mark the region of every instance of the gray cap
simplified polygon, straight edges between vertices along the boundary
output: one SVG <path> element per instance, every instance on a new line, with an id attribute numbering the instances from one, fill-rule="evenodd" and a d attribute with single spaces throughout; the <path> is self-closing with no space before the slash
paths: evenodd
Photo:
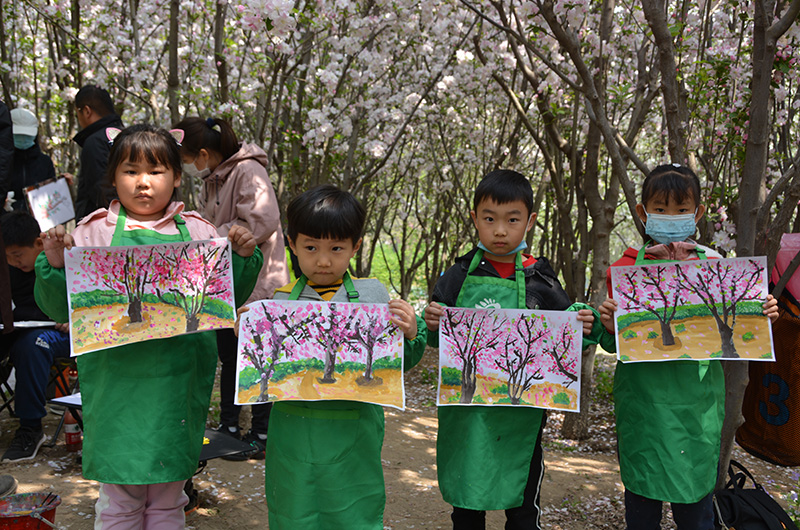
<path id="1" fill-rule="evenodd" d="M 12 122 L 12 130 L 13 134 L 24 135 L 35 137 L 38 133 L 38 121 L 34 113 L 26 109 L 20 108 L 16 108 L 10 111 Z"/>

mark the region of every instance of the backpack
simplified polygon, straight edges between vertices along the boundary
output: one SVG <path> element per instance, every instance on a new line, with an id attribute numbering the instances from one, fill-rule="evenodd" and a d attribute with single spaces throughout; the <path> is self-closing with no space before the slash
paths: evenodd
<path id="1" fill-rule="evenodd" d="M 714 493 L 713 504 L 716 517 L 717 528 L 724 530 L 799 530 L 782 508 L 764 489 L 754 478 L 752 474 L 738 462 L 731 460 L 728 471 L 730 478 L 724 489 Z M 755 489 L 748 489 L 744 487 L 748 478 L 752 481 Z"/>

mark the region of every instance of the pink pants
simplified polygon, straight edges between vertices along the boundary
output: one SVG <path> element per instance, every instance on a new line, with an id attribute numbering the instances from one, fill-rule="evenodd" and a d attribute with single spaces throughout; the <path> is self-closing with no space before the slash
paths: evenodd
<path id="1" fill-rule="evenodd" d="M 147 485 L 128 485 L 100 484 L 99 496 L 96 506 L 95 530 L 175 530 L 185 528 L 184 506 L 189 502 L 184 492 L 185 481 Z"/>

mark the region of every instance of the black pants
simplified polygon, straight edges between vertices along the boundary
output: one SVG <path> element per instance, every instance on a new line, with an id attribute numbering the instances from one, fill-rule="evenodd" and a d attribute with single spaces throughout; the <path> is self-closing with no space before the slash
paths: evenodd
<path id="1" fill-rule="evenodd" d="M 543 453 L 541 440 L 546 418 L 546 413 L 543 418 L 533 455 L 531 460 L 528 480 L 526 484 L 523 496 L 523 502 L 521 506 L 505 510 L 506 518 L 505 530 L 540 530 L 540 492 L 544 471 Z M 473 510 L 455 507 L 451 516 L 454 530 L 485 530 L 485 511 Z"/>
<path id="2" fill-rule="evenodd" d="M 218 355 L 221 362 L 220 381 L 220 424 L 227 427 L 238 427 L 241 406 L 234 404 L 234 399 L 236 376 L 237 338 L 232 329 L 223 329 L 216 332 Z M 252 432 L 259 434 L 266 434 L 272 403 L 252 405 Z"/>
<path id="3" fill-rule="evenodd" d="M 647 498 L 626 490 L 625 495 L 625 517 L 628 530 L 659 530 L 662 517 L 662 501 Z M 715 530 L 714 522 L 712 492 L 696 503 L 688 504 L 671 503 L 673 518 L 679 530 Z"/>

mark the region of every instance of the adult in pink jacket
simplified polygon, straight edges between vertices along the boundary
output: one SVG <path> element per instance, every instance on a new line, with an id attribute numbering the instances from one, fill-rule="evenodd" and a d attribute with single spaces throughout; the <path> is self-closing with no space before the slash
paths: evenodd
<path id="1" fill-rule="evenodd" d="M 199 208 L 205 218 L 216 226 L 221 237 L 225 237 L 233 224 L 246 226 L 253 234 L 264 257 L 264 262 L 258 281 L 248 301 L 271 298 L 275 289 L 289 282 L 279 208 L 274 190 L 266 169 L 268 159 L 266 153 L 258 146 L 244 142 L 240 143 L 231 126 L 223 119 L 190 117 L 173 126 L 185 132 L 181 153 L 184 173 L 191 178 L 200 179 L 203 183 Z M 235 387 L 236 351 L 237 340 L 232 330 L 217 331 L 218 354 L 222 364 L 220 377 L 221 407 L 219 431 L 249 442 L 254 449 L 242 456 L 236 455 L 230 459 L 263 458 L 269 415 L 271 404 L 254 406 L 251 430 L 242 437 L 239 426 L 240 407 L 233 403 Z"/>

